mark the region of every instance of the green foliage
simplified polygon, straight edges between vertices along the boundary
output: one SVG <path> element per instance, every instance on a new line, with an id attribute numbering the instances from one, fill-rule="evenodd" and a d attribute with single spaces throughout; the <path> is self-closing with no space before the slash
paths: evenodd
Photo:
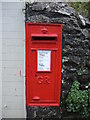
<path id="1" fill-rule="evenodd" d="M 78 74 L 79 76 L 83 74 L 81 67 L 78 71 Z"/>
<path id="2" fill-rule="evenodd" d="M 88 93 L 89 99 L 89 113 L 90 111 L 90 89 L 88 89 Z"/>
<path id="3" fill-rule="evenodd" d="M 68 4 L 72 7 L 78 12 L 85 17 L 90 17 L 89 14 L 90 9 L 89 11 L 90 8 L 90 3 L 88 2 L 71 2 Z"/>
<path id="4" fill-rule="evenodd" d="M 75 112 L 79 113 L 82 117 L 87 117 L 89 115 L 88 108 L 88 98 L 89 100 L 88 94 L 88 90 L 79 90 L 79 84 L 81 84 L 77 81 L 76 80 L 73 84 L 69 93 L 66 100 L 67 106 L 67 111 L 70 112 Z"/>

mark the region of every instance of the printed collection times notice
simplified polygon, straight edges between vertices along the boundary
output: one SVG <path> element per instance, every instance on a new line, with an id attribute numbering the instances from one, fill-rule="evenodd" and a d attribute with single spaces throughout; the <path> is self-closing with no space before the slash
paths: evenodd
<path id="1" fill-rule="evenodd" d="M 50 71 L 51 57 L 51 51 L 49 50 L 38 50 L 37 53 L 37 63 L 38 61 L 37 66 L 37 70 L 40 71 Z"/>

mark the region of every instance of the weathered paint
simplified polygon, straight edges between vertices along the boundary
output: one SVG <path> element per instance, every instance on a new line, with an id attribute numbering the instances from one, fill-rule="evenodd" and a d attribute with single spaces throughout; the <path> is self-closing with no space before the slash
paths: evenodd
<path id="1" fill-rule="evenodd" d="M 3 88 L 2 97 L 3 105 L 2 110 L 2 114 L 3 118 L 25 118 L 25 83 L 25 79 L 22 74 L 24 74 L 25 70 L 24 66 L 25 58 L 24 49 L 25 39 L 24 26 L 25 24 L 24 19 L 24 15 L 22 11 L 23 7 L 24 9 L 24 2 L 3 2 L 2 5 L 2 20 L 3 18 L 2 25 L 3 23 L 2 29 L 3 41 L 2 45 L 3 49 L 2 53 L 2 64 L 3 62 L 2 71 L 2 80 L 3 78 L 2 87 Z"/>

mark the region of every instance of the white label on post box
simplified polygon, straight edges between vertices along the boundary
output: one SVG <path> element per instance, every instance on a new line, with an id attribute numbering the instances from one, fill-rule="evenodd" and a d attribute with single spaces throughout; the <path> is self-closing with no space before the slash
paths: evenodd
<path id="1" fill-rule="evenodd" d="M 51 57 L 51 51 L 49 50 L 38 50 L 38 55 L 37 60 L 38 58 L 37 63 L 38 61 L 37 65 L 38 63 L 37 70 L 40 71 L 50 71 L 50 67 Z"/>

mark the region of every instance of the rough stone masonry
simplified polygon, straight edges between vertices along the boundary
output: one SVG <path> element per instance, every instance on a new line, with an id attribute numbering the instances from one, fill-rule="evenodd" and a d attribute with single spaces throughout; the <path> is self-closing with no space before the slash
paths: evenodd
<path id="1" fill-rule="evenodd" d="M 52 120 L 53 118 L 60 119 L 64 120 L 64 119 L 68 120 L 69 119 L 78 119 L 78 117 L 74 114 L 67 113 L 66 108 L 66 98 L 69 91 L 73 82 L 76 80 L 77 80 L 81 83 L 80 84 L 81 89 L 86 89 L 84 88 L 90 87 L 90 23 L 87 19 L 82 16 L 77 14 L 75 10 L 66 3 L 38 3 L 28 4 L 27 2 L 26 7 L 26 21 L 28 21 L 36 23 L 36 22 L 41 23 L 59 23 L 63 24 L 63 46 L 62 53 L 63 51 L 62 57 L 63 55 L 62 63 L 63 61 L 62 68 L 62 87 L 61 106 L 59 107 L 27 107 L 27 117 L 29 118 L 44 119 L 50 119 Z M 78 73 L 78 71 L 81 69 L 83 73 L 81 77 L 82 78 L 79 78 Z"/>

